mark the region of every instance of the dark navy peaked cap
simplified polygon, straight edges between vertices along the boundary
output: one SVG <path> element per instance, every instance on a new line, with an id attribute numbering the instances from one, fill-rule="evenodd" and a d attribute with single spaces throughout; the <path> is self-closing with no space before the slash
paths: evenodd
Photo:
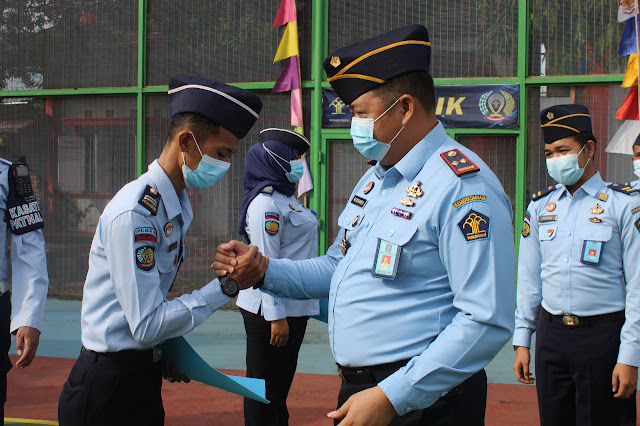
<path id="1" fill-rule="evenodd" d="M 228 130 L 240 139 L 244 138 L 256 121 L 262 108 L 262 102 L 258 96 L 246 90 L 231 86 L 218 82 L 196 77 L 184 75 L 174 75 L 169 82 L 169 107 L 171 117 L 179 113 L 189 112 L 201 114 Z"/>
<path id="2" fill-rule="evenodd" d="M 302 135 L 296 132 L 284 129 L 270 128 L 260 132 L 260 136 L 263 143 L 269 140 L 275 140 L 281 142 L 297 151 L 301 155 L 305 153 L 310 147 L 310 141 Z"/>
<path id="3" fill-rule="evenodd" d="M 400 75 L 414 71 L 429 71 L 431 47 L 427 29 L 421 25 L 409 25 L 337 50 L 326 58 L 323 65 L 328 77 L 329 82 L 343 102 L 350 104 L 361 95 L 385 83 L 389 80 Z"/>
<path id="4" fill-rule="evenodd" d="M 636 138 L 634 143 L 633 146 L 640 146 L 640 136 L 639 134 L 637 138 Z"/>
<path id="5" fill-rule="evenodd" d="M 541 111 L 540 115 L 541 127 L 543 131 L 544 139 L 544 143 L 548 144 L 568 137 L 575 136 L 582 133 L 592 133 L 591 117 L 588 109 L 586 106 L 575 104 L 569 104 L 565 105 L 558 105 L 547 108 Z"/>

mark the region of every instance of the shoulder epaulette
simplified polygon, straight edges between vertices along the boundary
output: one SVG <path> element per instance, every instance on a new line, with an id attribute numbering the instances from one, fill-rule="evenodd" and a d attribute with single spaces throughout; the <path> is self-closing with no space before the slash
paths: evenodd
<path id="1" fill-rule="evenodd" d="M 554 190 L 555 190 L 555 186 L 550 186 L 546 188 L 536 192 L 532 194 L 532 201 L 538 200 L 540 198 L 550 193 Z"/>
<path id="2" fill-rule="evenodd" d="M 451 168 L 458 177 L 466 173 L 475 172 L 481 169 L 476 165 L 458 149 L 453 149 L 441 153 L 440 155 L 443 159 Z"/>
<path id="3" fill-rule="evenodd" d="M 274 190 L 273 186 L 265 186 L 260 192 L 264 194 L 272 195 L 274 191 Z"/>
<path id="4" fill-rule="evenodd" d="M 157 215 L 158 204 L 160 200 L 161 196 L 156 189 L 148 185 L 147 185 L 144 192 L 138 202 L 144 207 L 150 211 L 153 216 Z"/>
<path id="5" fill-rule="evenodd" d="M 613 183 L 607 186 L 609 188 L 619 192 L 629 195 L 639 192 L 639 191 L 631 186 L 630 183 L 619 184 L 617 183 Z"/>

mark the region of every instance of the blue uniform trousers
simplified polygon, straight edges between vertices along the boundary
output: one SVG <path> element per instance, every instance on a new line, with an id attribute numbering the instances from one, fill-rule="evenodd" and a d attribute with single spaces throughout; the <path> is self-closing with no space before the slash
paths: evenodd
<path id="1" fill-rule="evenodd" d="M 484 420 L 486 408 L 487 388 L 487 377 L 484 369 L 472 376 L 442 397 L 429 407 L 424 409 L 414 410 L 402 416 L 395 416 L 389 426 L 475 426 L 484 425 Z M 361 391 L 374 387 L 378 383 L 359 384 L 349 383 L 343 379 L 338 399 L 338 408 L 344 404 L 349 397 Z M 334 420 L 335 426 L 342 420 Z"/>
<path id="2" fill-rule="evenodd" d="M 270 345 L 271 327 L 270 322 L 265 320 L 261 315 L 240 309 L 243 316 L 247 337 L 247 351 L 246 360 L 248 377 L 265 379 L 266 391 L 266 397 L 271 403 L 266 404 L 246 398 L 244 400 L 244 417 L 246 426 L 287 426 L 289 417 L 286 401 L 297 366 L 298 355 L 306 329 L 308 317 L 288 317 L 289 337 L 287 344 L 280 348 Z"/>
<path id="3" fill-rule="evenodd" d="M 0 424 L 4 424 L 4 405 L 6 401 L 7 387 L 7 375 L 12 366 L 8 354 L 11 345 L 10 324 L 11 309 L 10 294 L 7 290 L 0 298 L 0 408 Z"/>
<path id="4" fill-rule="evenodd" d="M 153 354 L 152 350 L 140 351 L 132 350 L 103 354 L 83 349 L 71 371 L 59 399 L 58 416 L 59 426 L 102 425 L 164 425 L 164 412 L 161 395 L 162 376 L 160 362 L 153 362 Z"/>
<path id="5" fill-rule="evenodd" d="M 618 352 L 620 345 L 620 333 L 624 318 L 606 322 L 601 322 L 588 326 L 569 327 L 541 316 L 537 320 L 535 369 L 536 385 L 541 422 L 543 426 L 559 425 L 563 426 L 580 425 L 636 425 L 636 392 L 628 399 L 613 398 L 612 388 L 612 373 L 617 361 Z"/>

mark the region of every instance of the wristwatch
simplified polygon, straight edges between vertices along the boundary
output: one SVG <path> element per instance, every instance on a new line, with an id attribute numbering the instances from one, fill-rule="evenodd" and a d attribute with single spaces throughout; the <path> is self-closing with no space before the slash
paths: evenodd
<path id="1" fill-rule="evenodd" d="M 239 285 L 234 279 L 227 276 L 219 278 L 221 289 L 224 294 L 231 298 L 233 298 L 238 295 L 239 291 Z"/>

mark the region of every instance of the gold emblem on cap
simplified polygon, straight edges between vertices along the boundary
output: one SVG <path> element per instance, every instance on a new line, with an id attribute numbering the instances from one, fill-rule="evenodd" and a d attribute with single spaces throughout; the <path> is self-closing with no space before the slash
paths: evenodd
<path id="1" fill-rule="evenodd" d="M 548 112 L 546 116 L 548 120 L 552 120 L 554 118 L 554 114 L 552 112 Z"/>
<path id="2" fill-rule="evenodd" d="M 336 67 L 340 66 L 341 62 L 340 58 L 336 56 L 333 56 L 330 61 L 330 63 L 334 68 L 338 68 Z"/>

